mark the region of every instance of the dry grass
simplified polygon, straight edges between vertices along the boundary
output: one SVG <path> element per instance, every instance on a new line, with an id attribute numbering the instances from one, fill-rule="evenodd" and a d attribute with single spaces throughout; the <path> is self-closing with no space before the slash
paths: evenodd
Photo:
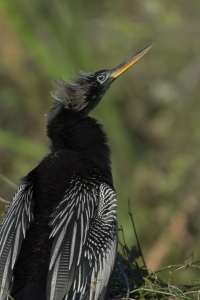
<path id="1" fill-rule="evenodd" d="M 170 265 L 159 269 L 153 272 L 147 269 L 144 257 L 142 253 L 133 218 L 130 208 L 130 204 L 128 200 L 129 211 L 128 212 L 131 219 L 134 234 L 136 239 L 137 245 L 128 250 L 124 236 L 123 228 L 121 228 L 122 237 L 123 243 L 119 242 L 122 250 L 123 255 L 118 252 L 116 264 L 109 294 L 109 299 L 152 299 L 150 300 L 159 299 L 185 299 L 189 300 L 194 299 L 200 299 L 200 279 L 198 279 L 194 282 L 191 282 L 186 285 L 173 285 L 173 278 L 176 273 L 189 268 L 196 268 L 200 270 L 199 261 L 193 262 L 194 253 L 191 254 L 182 265 Z M 167 270 L 169 274 L 168 282 L 165 282 L 161 279 L 162 273 Z M 140 256 L 142 260 L 143 266 L 139 266 L 137 260 Z"/>
<path id="2" fill-rule="evenodd" d="M 118 254 L 117 261 L 111 286 L 109 296 L 110 299 L 167 299 L 200 299 L 200 279 L 198 279 L 194 282 L 187 285 L 179 285 L 177 286 L 172 284 L 174 274 L 179 271 L 184 270 L 188 268 L 196 268 L 200 269 L 199 265 L 196 264 L 199 262 L 182 265 L 170 265 L 150 273 L 147 269 L 143 267 L 139 267 L 137 262 L 123 257 L 119 252 Z M 167 283 L 163 282 L 161 278 L 159 278 L 158 274 L 162 276 L 162 272 L 167 270 L 169 271 L 169 278 Z"/>

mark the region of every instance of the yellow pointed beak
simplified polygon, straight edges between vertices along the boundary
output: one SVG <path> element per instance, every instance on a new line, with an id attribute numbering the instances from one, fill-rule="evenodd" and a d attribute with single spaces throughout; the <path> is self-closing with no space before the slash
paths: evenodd
<path id="1" fill-rule="evenodd" d="M 151 44 L 140 51 L 131 57 L 127 60 L 125 61 L 115 68 L 111 70 L 110 71 L 110 77 L 115 78 L 119 77 L 121 74 L 129 68 L 141 58 L 148 52 L 153 45 L 154 44 Z"/>

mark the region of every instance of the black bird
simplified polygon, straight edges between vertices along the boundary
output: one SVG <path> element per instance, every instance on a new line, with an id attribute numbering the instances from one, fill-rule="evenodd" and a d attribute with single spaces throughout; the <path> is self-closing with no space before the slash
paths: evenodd
<path id="1" fill-rule="evenodd" d="M 56 100 L 48 115 L 47 134 L 51 143 L 51 151 L 23 180 L 5 214 L 0 227 L 0 289 L 0 300 L 9 299 L 5 291 L 8 291 L 15 300 L 89 300 L 105 299 L 110 277 L 114 266 L 117 249 L 117 241 L 116 196 L 113 184 L 110 163 L 110 152 L 106 135 L 101 126 L 96 120 L 88 116 L 89 112 L 98 104 L 112 82 L 121 74 L 143 56 L 153 46 L 150 45 L 115 68 L 110 70 L 103 70 L 92 73 L 81 73 L 77 79 L 71 83 L 64 81 L 55 83 L 56 92 L 53 96 Z"/>

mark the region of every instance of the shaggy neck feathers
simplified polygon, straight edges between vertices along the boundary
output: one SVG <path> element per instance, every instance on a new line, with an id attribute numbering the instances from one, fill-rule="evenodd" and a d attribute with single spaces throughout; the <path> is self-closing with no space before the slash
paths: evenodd
<path id="1" fill-rule="evenodd" d="M 98 123 L 95 119 L 87 116 L 82 116 L 76 112 L 68 109 L 64 107 L 63 103 L 57 101 L 53 106 L 48 115 L 47 135 L 50 139 L 52 152 L 57 151 L 63 149 L 69 149 L 81 154 L 82 157 L 90 160 L 100 167 L 106 169 L 110 168 L 110 150 L 108 145 L 108 141 L 105 133 L 102 128 L 102 125 Z"/>

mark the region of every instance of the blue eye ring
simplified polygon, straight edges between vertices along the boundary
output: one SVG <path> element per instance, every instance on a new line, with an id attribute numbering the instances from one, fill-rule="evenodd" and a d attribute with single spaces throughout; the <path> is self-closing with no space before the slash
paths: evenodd
<path id="1" fill-rule="evenodd" d="M 99 74 L 97 77 L 97 81 L 101 84 L 103 84 L 106 80 L 108 76 L 109 75 Z"/>

